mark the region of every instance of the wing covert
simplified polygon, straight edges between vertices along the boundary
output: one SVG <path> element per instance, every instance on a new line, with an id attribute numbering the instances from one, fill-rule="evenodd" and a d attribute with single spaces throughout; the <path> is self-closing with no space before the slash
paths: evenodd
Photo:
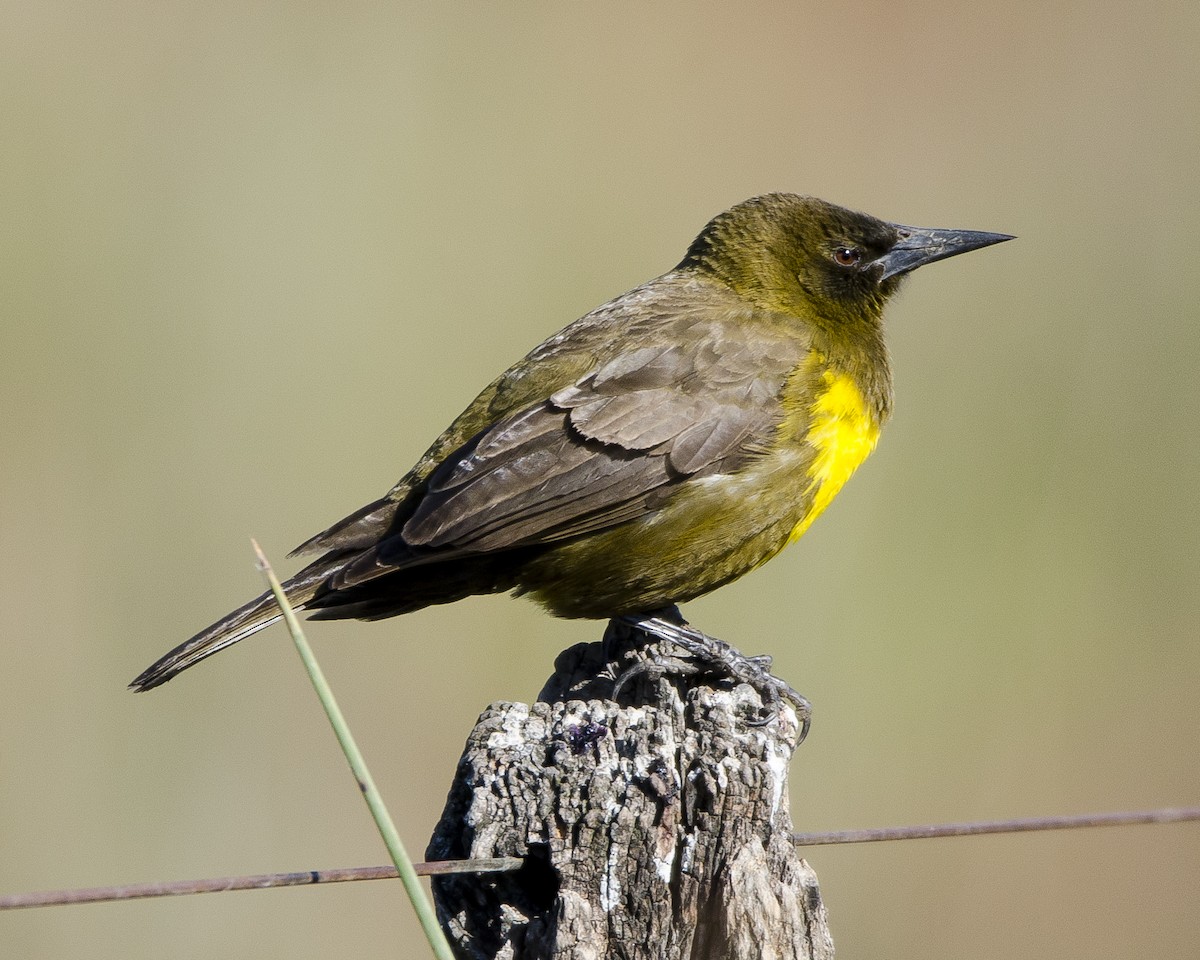
<path id="1" fill-rule="evenodd" d="M 381 558 L 400 560 L 405 551 L 494 551 L 549 542 L 621 523 L 653 511 L 676 486 L 699 473 L 736 470 L 773 432 L 782 412 L 774 400 L 797 358 L 786 353 L 745 349 L 742 344 L 718 336 L 724 330 L 711 327 L 664 346 L 648 346 L 624 352 L 549 398 L 499 422 L 447 457 L 432 473 L 420 502 L 399 533 L 402 543 L 381 546 Z"/>

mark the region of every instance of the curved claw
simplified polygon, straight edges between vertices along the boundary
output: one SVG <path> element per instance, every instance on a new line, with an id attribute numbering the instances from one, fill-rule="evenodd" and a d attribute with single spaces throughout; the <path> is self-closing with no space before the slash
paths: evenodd
<path id="1" fill-rule="evenodd" d="M 811 705 L 807 699 L 794 691 L 791 692 L 795 695 L 792 702 L 797 711 L 797 714 L 801 722 L 801 727 L 797 739 L 797 747 L 804 742 L 811 728 L 812 722 L 812 710 Z"/>

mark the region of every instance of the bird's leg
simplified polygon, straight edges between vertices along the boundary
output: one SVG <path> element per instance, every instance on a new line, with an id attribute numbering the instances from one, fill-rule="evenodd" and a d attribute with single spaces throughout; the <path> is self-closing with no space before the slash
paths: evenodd
<path id="1" fill-rule="evenodd" d="M 746 656 L 726 642 L 698 631 L 686 623 L 678 607 L 674 606 L 642 615 L 625 615 L 614 618 L 616 622 L 683 649 L 692 658 L 754 688 L 762 697 L 766 710 L 763 718 L 752 723 L 763 726 L 772 719 L 782 699 L 793 705 L 802 724 L 798 742 L 803 742 L 811 725 L 811 706 L 806 698 L 769 672 L 773 661 L 770 656 Z M 672 673 L 693 676 L 706 668 L 671 657 L 640 663 L 623 673 L 614 686 L 614 697 L 633 678 L 647 674 L 661 676 Z"/>

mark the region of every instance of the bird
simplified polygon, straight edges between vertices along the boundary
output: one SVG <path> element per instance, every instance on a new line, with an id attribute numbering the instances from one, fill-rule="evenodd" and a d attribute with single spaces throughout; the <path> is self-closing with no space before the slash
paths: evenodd
<path id="1" fill-rule="evenodd" d="M 884 308 L 913 269 L 1013 238 L 1008 234 L 912 227 L 879 219 L 813 197 L 771 192 L 739 203 L 708 221 L 676 267 L 592 310 L 543 342 L 486 386 L 387 493 L 302 543 L 293 553 L 318 555 L 282 585 L 291 605 L 314 619 L 378 620 L 475 595 L 505 592 L 527 595 L 557 617 L 648 620 L 751 572 L 804 534 L 874 448 L 893 408 L 893 381 L 883 322 Z M 272 593 L 263 593 L 168 652 L 131 681 L 133 690 L 149 690 L 282 617 Z"/>

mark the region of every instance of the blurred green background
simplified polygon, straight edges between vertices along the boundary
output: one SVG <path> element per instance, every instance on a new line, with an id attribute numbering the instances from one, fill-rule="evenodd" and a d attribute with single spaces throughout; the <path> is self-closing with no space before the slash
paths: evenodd
<path id="1" fill-rule="evenodd" d="M 1133 808 L 1197 801 L 1200 419 L 1200 269 L 1197 265 L 1200 7 L 1193 3 L 530 4 L 45 3 L 0 11 L 2 312 L 0 322 L 0 892 L 381 863 L 386 858 L 285 634 L 277 629 L 144 696 L 124 684 L 153 658 L 260 588 L 247 538 L 256 535 L 284 573 L 286 549 L 388 488 L 485 382 L 549 333 L 602 301 L 674 265 L 706 219 L 740 199 L 774 189 L 808 192 L 902 222 L 1014 232 L 1020 241 L 921 271 L 889 314 L 898 412 L 877 453 L 800 545 L 752 576 L 686 609 L 698 625 L 753 652 L 775 653 L 778 672 L 814 700 L 817 725 L 791 767 L 796 827 L 816 829 Z M 1200 825 L 811 850 L 843 958 L 1195 958 L 1200 937 Z M 316 624 L 310 634 L 414 854 L 423 852 L 470 725 L 490 700 L 533 698 L 562 647 L 599 636 L 599 624 L 555 622 L 526 602 L 479 598 L 382 624 Z M 0 914 L 0 953 L 12 958 L 418 957 L 424 949 L 396 885 L 376 883 Z"/>

